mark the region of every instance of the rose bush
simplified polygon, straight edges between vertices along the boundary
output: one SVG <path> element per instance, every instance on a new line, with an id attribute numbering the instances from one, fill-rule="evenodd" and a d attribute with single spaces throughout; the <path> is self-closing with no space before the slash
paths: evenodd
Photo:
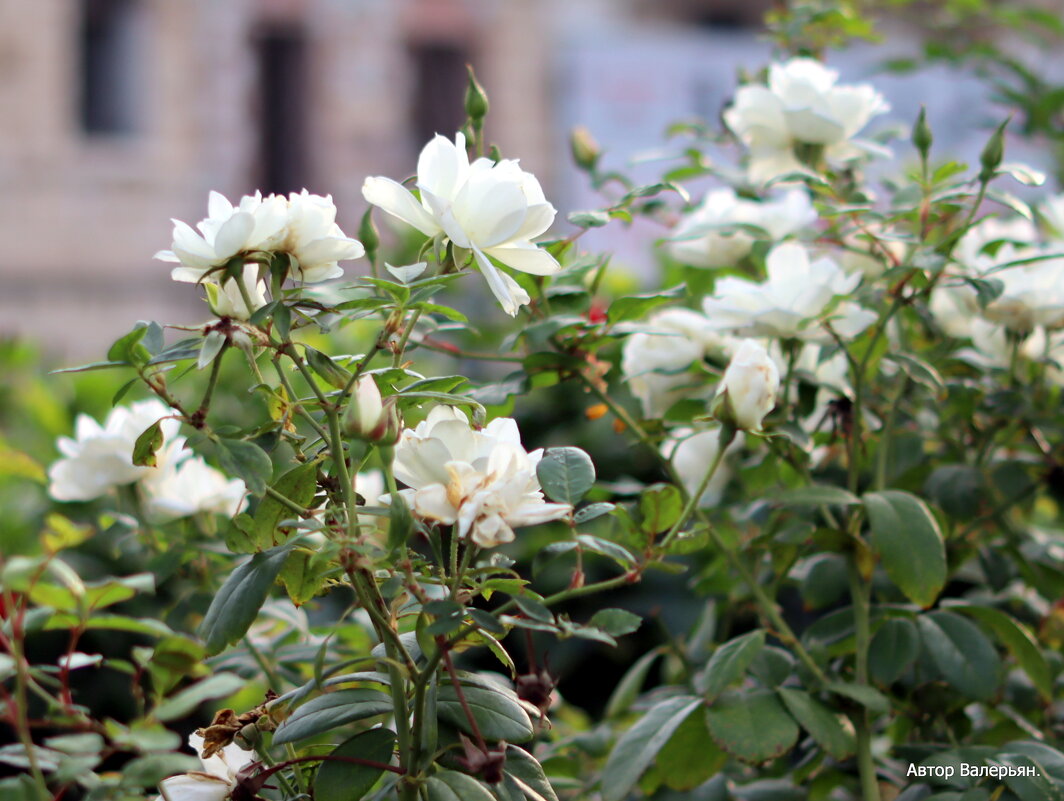
<path id="1" fill-rule="evenodd" d="M 177 222 L 169 252 L 176 282 L 203 284 L 211 320 L 195 326 L 140 323 L 83 372 L 122 375 L 103 423 L 83 414 L 46 473 L 28 455 L 0 441 L 11 474 L 51 492 L 37 548 L 12 548 L 0 561 L 0 680 L 11 743 L 0 747 L 0 795 L 17 799 L 285 800 L 811 799 L 1025 801 L 1064 795 L 1061 710 L 1064 572 L 1059 517 L 1064 468 L 1060 196 L 1024 202 L 999 188 L 1010 179 L 1039 184 L 1035 172 L 1003 163 L 1004 125 L 990 136 L 977 169 L 939 158 L 922 112 L 889 177 L 870 186 L 862 167 L 887 151 L 855 140 L 888 107 L 872 85 L 852 86 L 816 60 L 782 59 L 738 90 L 719 133 L 685 126 L 660 182 L 639 186 L 605 161 L 586 131 L 574 136 L 576 163 L 603 194 L 601 208 L 572 212 L 562 238 L 541 241 L 556 217 L 536 178 L 485 145 L 483 91 L 471 76 L 465 130 L 425 145 L 411 189 L 387 177 L 365 179 L 366 212 L 356 240 L 339 230 L 331 199 L 308 193 L 210 200 L 197 229 Z M 580 250 L 582 232 L 639 218 L 662 223 L 660 280 L 643 295 L 616 284 L 609 256 Z M 477 307 L 477 320 L 448 304 L 470 289 L 467 271 L 480 271 L 501 309 Z M 388 264 L 375 222 L 393 218 L 418 238 Z M 129 700 L 122 714 L 103 708 L 95 681 Z M 776 19 L 785 43 L 814 19 Z M 741 171 L 703 157 L 727 144 Z"/>

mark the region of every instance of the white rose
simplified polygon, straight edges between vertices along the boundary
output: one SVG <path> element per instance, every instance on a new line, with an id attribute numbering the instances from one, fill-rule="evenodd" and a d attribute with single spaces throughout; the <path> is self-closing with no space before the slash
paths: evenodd
<path id="1" fill-rule="evenodd" d="M 453 143 L 439 135 L 425 146 L 419 157 L 416 183 L 420 200 L 395 181 L 385 177 L 368 177 L 363 186 L 364 199 L 430 236 L 445 235 L 456 247 L 470 249 L 491 290 L 508 315 L 515 316 L 520 306 L 530 302 L 529 296 L 509 275 L 498 270 L 491 262 L 492 257 L 512 269 L 536 275 L 549 275 L 560 271 L 560 264 L 547 252 L 537 247 L 531 240 L 545 232 L 553 222 L 556 211 L 546 200 L 536 177 L 520 168 L 516 160 L 503 160 L 497 163 L 482 157 L 470 164 L 466 153 L 464 136 L 460 132 Z"/>
<path id="2" fill-rule="evenodd" d="M 835 298 L 851 293 L 861 280 L 859 275 L 848 275 L 832 260 L 824 258 L 811 262 L 805 248 L 797 243 L 782 243 L 771 250 L 767 258 L 767 280 L 760 282 L 729 276 L 717 280 L 713 295 L 703 299 L 703 310 L 713 328 L 729 330 L 741 335 L 824 340 L 829 336 L 815 324 Z M 856 336 L 876 319 L 876 315 L 848 301 L 844 301 L 835 307 L 832 317 L 832 326 L 839 335 L 848 338 Z"/>
<path id="3" fill-rule="evenodd" d="M 338 277 L 344 273 L 338 262 L 360 258 L 366 252 L 360 241 L 346 236 L 335 221 L 337 210 L 330 196 L 313 195 L 305 189 L 300 193 L 291 193 L 288 198 L 287 221 L 284 240 L 275 248 L 279 252 L 286 252 L 293 256 L 297 262 L 293 277 L 307 283 L 315 283 Z"/>
<path id="4" fill-rule="evenodd" d="M 497 418 L 480 431 L 471 428 L 466 417 L 452 407 L 438 406 L 414 429 L 405 429 L 395 450 L 394 474 L 411 489 L 402 491 L 415 515 L 426 520 L 458 525 L 458 535 L 482 547 L 492 547 L 514 540 L 514 528 L 550 521 L 565 516 L 572 508 L 567 504 L 549 503 L 544 500 L 536 474 L 536 466 L 542 457 L 542 449 L 527 453 L 521 445 L 516 422 L 509 418 Z"/>
<path id="5" fill-rule="evenodd" d="M 149 474 L 155 468 L 132 465 L 132 454 L 136 439 L 151 425 L 162 418 L 176 413 L 157 400 L 152 399 L 113 409 L 102 425 L 83 413 L 77 417 L 74 438 L 60 437 L 56 445 L 64 456 L 51 465 L 48 472 L 50 481 L 49 490 L 52 497 L 60 501 L 86 501 L 100 497 L 115 487 L 135 482 Z M 161 426 L 164 439 L 172 437 L 180 427 L 177 419 L 166 419 Z"/>
<path id="6" fill-rule="evenodd" d="M 635 333 L 627 337 L 622 352 L 621 369 L 631 392 L 641 403 L 645 418 L 661 417 L 670 406 L 686 394 L 696 393 L 700 382 L 689 374 L 689 368 L 709 354 L 720 355 L 728 349 L 727 339 L 712 329 L 704 316 L 688 309 L 669 309 L 652 315 L 646 322 L 647 331 Z"/>
<path id="7" fill-rule="evenodd" d="M 752 340 L 745 340 L 740 346 L 726 369 L 718 388 L 718 397 L 723 397 L 726 412 L 724 416 L 738 428 L 749 431 L 760 431 L 764 419 L 774 408 L 780 384 L 779 370 L 763 346 Z"/>
<path id="8" fill-rule="evenodd" d="M 224 265 L 235 256 L 254 251 L 267 249 L 282 237 L 287 220 L 287 208 L 284 198 L 271 195 L 264 200 L 259 192 L 242 198 L 236 208 L 220 193 L 211 191 L 209 195 L 208 217 L 197 223 L 198 232 L 182 221 L 174 220 L 172 249 L 155 253 L 155 259 L 181 264 L 171 271 L 172 278 L 177 281 L 197 283 L 213 268 Z"/>
<path id="9" fill-rule="evenodd" d="M 179 263 L 170 274 L 175 281 L 198 283 L 214 269 L 224 265 L 233 258 L 248 256 L 256 252 L 289 254 L 297 260 L 291 277 L 310 283 L 337 277 L 343 273 L 337 261 L 359 258 L 364 254 L 364 247 L 357 240 L 347 237 L 335 222 L 336 210 L 331 197 L 315 195 L 305 190 L 286 197 L 274 195 L 263 198 L 259 192 L 242 198 L 236 208 L 218 192 L 210 192 L 207 218 L 197 223 L 198 232 L 182 221 L 174 220 L 173 242 L 170 250 L 160 251 L 154 255 L 158 260 Z"/>
<path id="10" fill-rule="evenodd" d="M 723 113 L 726 124 L 747 147 L 750 155 L 748 174 L 752 181 L 762 183 L 803 168 L 794 151 L 795 144 L 823 145 L 825 158 L 832 164 L 842 164 L 868 152 L 882 152 L 881 148 L 853 139 L 873 116 L 890 110 L 885 98 L 870 85 L 837 85 L 838 73 L 812 59 L 800 57 L 771 65 L 768 86 L 750 85 L 738 88 L 733 104 Z"/>
<path id="11" fill-rule="evenodd" d="M 739 198 L 731 188 L 722 188 L 708 193 L 700 205 L 683 217 L 674 230 L 668 244 L 668 249 L 672 256 L 683 263 L 706 268 L 732 266 L 749 252 L 755 239 L 748 231 L 735 227 L 740 224 L 752 225 L 763 229 L 771 240 L 780 240 L 812 224 L 817 216 L 806 192 L 799 190 L 791 190 L 774 199 L 758 202 Z"/>
<path id="12" fill-rule="evenodd" d="M 247 488 L 241 479 L 230 479 L 223 473 L 207 464 L 202 457 L 193 455 L 185 449 L 185 438 L 178 437 L 171 441 L 157 455 L 157 467 L 147 474 L 140 485 L 144 493 L 146 513 L 152 521 L 164 522 L 203 513 L 234 517 L 246 504 Z"/>

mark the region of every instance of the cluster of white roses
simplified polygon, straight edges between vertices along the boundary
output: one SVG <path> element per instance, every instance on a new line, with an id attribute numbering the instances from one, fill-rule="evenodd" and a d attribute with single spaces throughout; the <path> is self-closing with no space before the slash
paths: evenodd
<path id="1" fill-rule="evenodd" d="M 416 428 L 403 431 L 395 451 L 394 474 L 409 488 L 400 491 L 415 515 L 425 520 L 457 526 L 458 535 L 481 547 L 493 547 L 514 540 L 514 527 L 533 525 L 564 517 L 572 510 L 569 505 L 544 501 L 535 469 L 543 454 L 542 448 L 529 453 L 522 446 L 516 421 L 509 418 L 496 418 L 481 430 L 473 429 L 463 413 L 449 406 L 436 406 Z"/>
<path id="2" fill-rule="evenodd" d="M 287 196 L 271 195 L 263 198 L 260 192 L 242 198 L 236 206 L 218 192 L 210 192 L 208 204 L 208 217 L 198 222 L 195 229 L 180 220 L 174 220 L 172 248 L 156 253 L 156 259 L 179 264 L 171 272 L 173 280 L 193 283 L 206 282 L 212 286 L 209 296 L 215 314 L 245 319 L 266 302 L 266 286 L 260 279 L 260 267 L 255 262 L 264 262 L 274 254 L 288 254 L 291 258 L 292 277 L 307 283 L 315 283 L 338 277 L 344 273 L 337 262 L 360 258 L 366 252 L 360 241 L 346 236 L 336 223 L 337 210 L 330 196 L 320 196 L 304 191 Z M 246 259 L 242 276 L 221 283 L 220 269 L 234 259 Z M 236 280 L 241 280 L 254 308 L 250 309 Z"/>
<path id="3" fill-rule="evenodd" d="M 61 437 L 58 441 L 58 447 L 63 456 L 49 467 L 50 493 L 58 501 L 87 501 L 99 498 L 121 486 L 136 484 L 143 500 L 145 513 L 151 521 L 159 523 L 203 513 L 235 516 L 245 504 L 246 488 L 240 479 L 230 479 L 187 449 L 185 437 L 176 436 L 179 424 L 172 411 L 157 400 L 148 400 L 112 410 L 102 425 L 87 415 L 78 415 L 74 438 Z M 142 432 L 159 420 L 164 443 L 156 454 L 157 466 L 134 466 L 132 459 L 135 442 Z"/>
<path id="4" fill-rule="evenodd" d="M 954 255 L 956 263 L 949 265 L 932 296 L 930 308 L 935 320 L 947 335 L 972 341 L 972 348 L 960 351 L 958 355 L 977 366 L 1007 368 L 1013 359 L 1013 341 L 1019 355 L 1028 359 L 1049 361 L 1051 378 L 1059 382 L 1064 376 L 1056 366 L 1064 357 L 1064 194 L 1047 200 L 1040 208 L 1042 223 L 1041 230 L 1026 218 L 985 218 L 968 232 L 958 245 Z M 980 304 L 973 280 L 1000 281 L 1000 294 L 984 305 Z"/>
<path id="5" fill-rule="evenodd" d="M 848 393 L 846 357 L 834 348 L 834 338 L 853 339 L 875 321 L 877 315 L 852 300 L 863 279 L 882 271 L 883 254 L 867 252 L 868 242 L 852 234 L 846 249 L 829 252 L 811 248 L 796 238 L 811 233 L 818 216 L 805 189 L 794 189 L 759 201 L 739 196 L 733 188 L 715 188 L 677 223 L 665 246 L 673 259 L 698 268 L 731 268 L 741 264 L 759 238 L 772 243 L 763 280 L 727 275 L 717 278 L 712 292 L 702 299 L 701 310 L 671 309 L 652 314 L 641 331 L 628 337 L 623 350 L 621 370 L 647 418 L 661 418 L 678 400 L 708 400 L 715 393 L 719 417 L 739 428 L 756 432 L 775 404 L 781 373 L 793 371 L 819 386 L 814 412 L 801 421 L 809 431 L 818 426 L 832 397 Z M 748 151 L 748 180 L 760 186 L 791 173 L 808 172 L 822 162 L 835 167 L 884 152 L 880 147 L 854 138 L 873 116 L 889 110 L 883 96 L 870 86 L 838 85 L 838 73 L 809 58 L 797 58 L 770 66 L 767 85 L 741 86 L 723 119 Z M 718 426 L 672 429 L 661 448 L 690 492 L 699 486 L 707 465 L 715 462 L 721 444 Z M 725 462 L 713 476 L 700 501 L 704 505 L 716 504 L 731 474 Z M 887 232 L 876 232 L 877 248 L 896 250 Z M 725 363 L 728 367 L 718 381 L 712 375 Z"/>
<path id="6" fill-rule="evenodd" d="M 460 267 L 470 255 L 506 313 L 513 316 L 531 300 L 527 292 L 495 262 L 528 274 L 551 275 L 562 269 L 554 257 L 531 241 L 552 226 L 556 213 L 534 175 L 520 168 L 517 160 L 468 159 L 464 135 L 458 132 L 453 143 L 438 135 L 424 147 L 417 162 L 417 196 L 389 177 L 369 177 L 363 185 L 365 200 L 431 237 L 449 241 L 455 249 L 455 261 Z M 263 264 L 274 254 L 288 254 L 291 258 L 291 277 L 309 284 L 337 278 L 344 273 L 338 262 L 362 257 L 366 250 L 358 240 L 346 236 L 336 223 L 337 210 L 330 198 L 304 192 L 282 196 L 244 195 L 236 206 L 216 191 L 209 194 L 208 216 L 194 227 L 175 219 L 171 249 L 158 252 L 155 258 L 180 265 L 172 269 L 173 280 L 207 284 L 209 304 L 216 314 L 246 320 L 267 301 Z M 236 258 L 247 261 L 241 277 L 225 279 L 219 270 Z"/>
<path id="7" fill-rule="evenodd" d="M 808 154 L 800 152 L 803 146 L 817 149 L 829 165 L 839 166 L 868 155 L 890 154 L 881 147 L 871 142 L 855 138 L 873 116 L 889 111 L 889 106 L 882 94 L 868 84 L 839 85 L 837 72 L 810 58 L 794 58 L 786 62 L 771 64 L 767 85 L 752 84 L 739 87 L 732 106 L 724 112 L 725 123 L 749 150 L 748 177 L 751 182 L 761 185 L 788 174 L 806 170 Z"/>

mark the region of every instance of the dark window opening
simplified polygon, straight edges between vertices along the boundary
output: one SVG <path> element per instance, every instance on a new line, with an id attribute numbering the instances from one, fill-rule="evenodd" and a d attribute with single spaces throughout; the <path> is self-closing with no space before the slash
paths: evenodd
<path id="1" fill-rule="evenodd" d="M 465 121 L 463 103 L 467 77 L 466 66 L 470 59 L 469 50 L 457 43 L 437 42 L 420 42 L 412 45 L 410 49 L 415 79 L 411 123 L 415 146 L 418 150 L 437 133 L 450 139 Z"/>
<path id="2" fill-rule="evenodd" d="M 258 155 L 256 185 L 266 193 L 285 194 L 303 189 L 307 182 L 306 133 L 306 66 L 307 48 L 304 32 L 298 28 L 269 29 L 256 37 L 255 45 L 258 74 L 258 111 L 257 115 Z"/>
<path id="3" fill-rule="evenodd" d="M 715 8 L 702 12 L 696 19 L 696 24 L 702 27 L 714 29 L 741 29 L 756 25 L 758 18 L 756 14 L 752 15 L 737 6 L 731 5 Z"/>
<path id="4" fill-rule="evenodd" d="M 80 35 L 80 122 L 82 130 L 90 134 L 127 134 L 135 131 L 137 124 L 136 104 L 137 94 L 137 5 L 135 0 L 82 0 Z"/>

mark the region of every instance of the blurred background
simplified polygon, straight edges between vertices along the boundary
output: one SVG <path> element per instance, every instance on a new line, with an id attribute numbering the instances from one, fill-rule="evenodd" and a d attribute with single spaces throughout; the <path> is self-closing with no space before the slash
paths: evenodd
<path id="1" fill-rule="evenodd" d="M 758 69 L 770 54 L 761 22 L 772 0 L 32 0 L 0 0 L 0 242 L 0 337 L 18 335 L 38 341 L 51 358 L 65 361 L 94 359 L 138 318 L 190 324 L 203 320 L 206 310 L 189 286 L 173 284 L 153 253 L 170 245 L 171 217 L 194 223 L 206 214 L 207 191 L 215 189 L 234 199 L 247 191 L 332 193 L 345 231 L 353 235 L 365 206 L 359 190 L 365 175 L 412 175 L 418 150 L 436 131 L 451 136 L 461 120 L 466 63 L 472 63 L 491 98 L 488 137 L 539 177 L 565 228 L 564 213 L 597 204 L 568 158 L 567 134 L 576 123 L 588 127 L 618 167 L 642 160 L 660 175 L 653 152 L 669 122 L 694 115 L 714 121 L 734 89 L 738 68 Z M 911 124 L 921 102 L 929 104 L 937 145 L 963 158 L 977 155 L 989 128 L 1006 114 L 989 103 L 987 83 L 942 66 L 914 77 L 884 70 L 918 54 L 932 22 L 949 24 L 941 2 L 904 4 L 884 26 L 886 45 L 857 47 L 828 57 L 849 82 L 872 78 L 895 108 L 885 126 Z M 618 251 L 621 263 L 647 268 L 649 244 L 664 232 L 611 228 L 588 235 L 587 246 Z M 1034 137 L 1007 156 L 1051 169 L 1053 154 Z M 1059 49 L 1026 53 L 1046 75 L 1062 72 Z M 957 28 L 950 35 L 1008 39 L 1009 32 Z M 1040 3 L 1055 14 L 1061 0 Z"/>

